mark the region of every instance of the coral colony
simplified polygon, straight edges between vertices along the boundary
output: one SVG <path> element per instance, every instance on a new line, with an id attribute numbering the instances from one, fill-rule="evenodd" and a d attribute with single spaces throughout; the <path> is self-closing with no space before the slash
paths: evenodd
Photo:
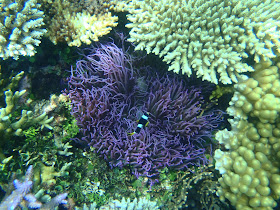
<path id="1" fill-rule="evenodd" d="M 139 77 L 137 70 L 132 69 L 132 59 L 114 44 L 108 44 L 92 49 L 85 59 L 78 61 L 76 69 L 72 69 L 69 81 L 69 93 L 73 106 L 72 114 L 76 117 L 82 135 L 75 140 L 81 143 L 85 143 L 96 148 L 96 151 L 108 161 L 112 167 L 122 167 L 129 164 L 133 167 L 133 172 L 137 177 L 146 176 L 155 181 L 159 169 L 166 167 L 172 167 L 176 169 L 184 169 L 191 165 L 198 165 L 208 163 L 204 155 L 205 151 L 204 144 L 206 139 L 211 137 L 213 131 L 221 120 L 221 114 L 217 111 L 203 112 L 204 102 L 200 88 L 189 87 L 177 77 L 171 76 L 150 76 Z M 128 134 L 133 132 L 137 126 L 137 121 L 145 111 L 149 113 L 149 124 L 138 133 L 132 135 Z"/>
<path id="2" fill-rule="evenodd" d="M 33 171 L 33 165 L 29 166 L 25 175 L 25 180 L 22 182 L 18 181 L 20 180 L 15 179 L 13 183 L 14 183 L 15 189 L 5 200 L 1 202 L 0 207 L 1 210 L 4 209 L 12 210 L 20 206 L 22 201 L 25 200 L 26 206 L 27 207 L 31 209 L 55 209 L 58 205 L 67 203 L 66 199 L 67 195 L 67 193 L 60 194 L 56 196 L 49 201 L 47 203 L 43 204 L 37 200 L 36 196 L 30 193 L 33 183 L 32 179 Z"/>

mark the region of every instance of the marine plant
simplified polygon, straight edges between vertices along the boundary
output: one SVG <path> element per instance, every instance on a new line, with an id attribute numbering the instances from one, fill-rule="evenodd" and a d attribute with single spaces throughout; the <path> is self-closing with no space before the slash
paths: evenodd
<path id="1" fill-rule="evenodd" d="M 207 103 L 203 96 L 201 87 L 189 86 L 177 75 L 158 75 L 146 69 L 138 70 L 133 68 L 133 61 L 131 57 L 113 43 L 89 49 L 84 52 L 84 59 L 77 62 L 75 69 L 71 68 L 71 76 L 69 80 L 69 96 L 73 105 L 72 112 L 80 129 L 80 134 L 75 140 L 80 143 L 95 147 L 98 154 L 108 161 L 111 167 L 122 167 L 130 165 L 132 172 L 136 177 L 143 176 L 149 177 L 152 182 L 156 181 L 160 169 L 167 167 L 175 169 L 185 169 L 193 165 L 199 165 L 208 163 L 205 153 L 207 148 L 206 141 L 212 137 L 212 131 L 216 129 L 221 119 L 220 112 L 207 108 Z M 149 124 L 134 135 L 129 135 L 137 126 L 137 121 L 143 112 L 149 112 Z"/>

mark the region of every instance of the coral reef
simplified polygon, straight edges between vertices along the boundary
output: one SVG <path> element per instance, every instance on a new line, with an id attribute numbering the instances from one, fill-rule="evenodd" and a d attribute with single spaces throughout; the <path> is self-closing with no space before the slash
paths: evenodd
<path id="1" fill-rule="evenodd" d="M 35 47 L 41 43 L 40 38 L 46 33 L 46 29 L 41 29 L 44 24 L 43 20 L 44 14 L 43 12 L 39 10 L 40 6 L 37 2 L 37 0 L 18 0 L 14 1 L 8 0 L 0 0 L 0 55 L 3 59 L 7 59 L 9 57 L 13 57 L 14 59 L 18 59 L 20 55 L 27 56 L 33 56 L 36 52 Z"/>
<path id="2" fill-rule="evenodd" d="M 14 185 L 15 189 L 12 193 L 12 194 L 8 196 L 1 202 L 0 207 L 2 209 L 12 210 L 19 206 L 39 209 L 37 208 L 44 209 L 53 209 L 60 204 L 65 204 L 68 202 L 65 200 L 67 196 L 67 193 L 60 194 L 53 198 L 48 202 L 44 204 L 38 201 L 37 200 L 36 196 L 30 193 L 29 193 L 32 187 L 33 183 L 32 178 L 33 166 L 29 166 L 29 169 L 28 167 L 25 177 L 25 181 L 21 182 L 17 179 L 14 180 Z M 23 198 L 26 202 L 24 205 L 22 202 Z"/>
<path id="3" fill-rule="evenodd" d="M 117 25 L 118 17 L 116 16 L 112 16 L 111 12 L 108 11 L 109 6 L 111 5 L 110 0 L 93 0 L 85 1 L 87 0 L 79 1 L 71 0 L 67 1 L 59 0 L 52 1 L 46 0 L 41 0 L 43 4 L 43 9 L 46 14 L 46 23 L 48 31 L 47 35 L 54 44 L 56 44 L 59 42 L 66 42 L 70 46 L 76 46 L 78 47 L 82 45 L 82 43 L 89 45 L 93 41 L 98 41 L 98 38 L 109 33 L 111 31 L 111 27 L 115 27 Z"/>
<path id="4" fill-rule="evenodd" d="M 124 10 L 130 13 L 128 16 L 130 23 L 125 26 L 131 28 L 129 41 L 136 44 L 136 50 L 145 50 L 149 53 L 153 53 L 162 57 L 165 62 L 170 63 L 169 69 L 177 73 L 181 72 L 189 76 L 195 71 L 197 76 L 216 84 L 220 81 L 225 84 L 230 84 L 239 80 L 242 76 L 244 72 L 251 72 L 255 70 L 243 60 L 253 55 L 255 61 L 259 62 L 261 58 L 265 60 L 275 57 L 273 47 L 279 51 L 280 47 L 279 15 L 280 17 L 279 2 L 274 0 L 226 0 L 209 1 L 205 0 L 194 1 L 170 0 L 134 0 L 126 3 L 122 1 L 118 2 L 117 10 Z"/>
<path id="5" fill-rule="evenodd" d="M 79 150 L 79 153 L 75 149 L 76 156 L 72 158 L 74 151 L 69 139 L 72 138 L 77 134 L 78 129 L 72 116 L 70 115 L 69 104 L 67 104 L 67 97 L 63 95 L 58 96 L 52 95 L 50 101 L 46 101 L 40 108 L 55 118 L 52 122 L 53 129 L 51 130 L 38 128 L 31 126 L 22 132 L 23 136 L 18 137 L 15 139 L 1 139 L 1 142 L 9 142 L 10 147 L 4 146 L 0 147 L 0 151 L 3 152 L 4 157 L 0 157 L 3 161 L 0 165 L 0 185 L 7 195 L 9 194 L 9 187 L 4 184 L 6 182 L 10 179 L 14 179 L 12 171 L 16 171 L 19 172 L 25 169 L 25 166 L 34 165 L 33 192 L 36 192 L 35 197 L 42 203 L 48 203 L 51 199 L 51 195 L 57 195 L 69 190 L 70 177 L 69 172 L 71 172 L 72 163 L 78 155 L 77 153 L 81 155 L 83 151 Z M 53 209 L 53 207 L 44 205 L 45 209 Z M 5 159 L 5 156 L 10 156 Z"/>
<path id="6" fill-rule="evenodd" d="M 77 61 L 77 68 L 72 70 L 69 82 L 69 94 L 73 107 L 72 113 L 77 120 L 77 124 L 80 128 L 80 135 L 75 141 L 95 147 L 97 152 L 109 162 L 112 167 L 122 167 L 126 165 L 132 166 L 133 173 L 137 176 L 147 176 L 155 181 L 159 169 L 170 167 L 177 169 L 184 169 L 191 165 L 200 165 L 208 162 L 204 155 L 206 148 L 210 144 L 205 142 L 211 139 L 212 131 L 216 129 L 221 119 L 221 112 L 209 110 L 200 88 L 187 86 L 184 81 L 176 76 L 158 76 L 147 73 L 142 69 L 141 73 L 146 76 L 140 77 L 137 72 L 132 66 L 132 61 L 124 52 L 113 44 L 107 44 L 91 50 L 84 60 Z M 138 115 L 145 111 L 150 112 L 149 125 L 138 134 L 131 136 L 127 134 L 133 132 L 137 125 Z"/>
<path id="7" fill-rule="evenodd" d="M 277 205 L 276 201 L 280 198 L 280 174 L 279 170 L 280 154 L 279 150 L 280 146 L 280 123 L 279 119 L 280 107 L 280 80 L 279 69 L 280 65 L 279 60 L 273 60 L 275 63 L 271 61 L 262 61 L 254 66 L 255 70 L 251 77 L 242 81 L 235 85 L 235 92 L 227 112 L 235 118 L 229 120 L 232 127 L 230 131 L 226 129 L 216 133 L 216 139 L 229 151 L 215 150 L 216 167 L 223 176 L 219 180 L 221 186 L 217 193 L 222 201 L 229 200 L 232 205 L 239 209 L 273 209 Z"/>

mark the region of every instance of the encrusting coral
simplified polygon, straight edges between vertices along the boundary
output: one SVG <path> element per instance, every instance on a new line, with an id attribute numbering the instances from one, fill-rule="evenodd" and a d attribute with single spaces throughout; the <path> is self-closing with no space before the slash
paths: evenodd
<path id="1" fill-rule="evenodd" d="M 43 12 L 39 10 L 40 6 L 37 2 L 37 0 L 0 0 L 0 55 L 3 59 L 7 59 L 9 57 L 13 57 L 14 59 L 18 59 L 20 55 L 27 56 L 33 56 L 36 52 L 35 47 L 41 43 L 40 38 L 46 33 L 46 29 L 41 28 L 44 24 L 43 20 L 44 14 Z"/>
<path id="2" fill-rule="evenodd" d="M 81 1 L 71 0 L 67 1 L 57 0 L 53 1 L 45 0 L 40 0 L 43 4 L 43 9 L 46 14 L 46 24 L 48 31 L 47 35 L 54 44 L 61 42 L 66 41 L 69 46 L 81 46 L 83 43 L 89 45 L 93 41 L 98 41 L 98 38 L 109 33 L 111 31 L 111 27 L 115 27 L 117 25 L 118 17 L 111 14 L 108 10 L 109 6 L 111 5 L 110 0 L 97 0 Z"/>
<path id="3" fill-rule="evenodd" d="M 117 10 L 125 10 L 130 13 L 127 19 L 132 22 L 125 26 L 131 28 L 129 41 L 136 44 L 136 50 L 145 50 L 149 53 L 153 53 L 162 57 L 165 62 L 170 63 L 169 71 L 180 72 L 189 76 L 195 71 L 197 76 L 216 84 L 220 81 L 225 84 L 230 84 L 233 82 L 237 82 L 244 72 L 251 72 L 255 70 L 243 61 L 250 56 L 254 56 L 255 61 L 259 62 L 261 58 L 265 60 L 275 57 L 272 47 L 279 51 L 280 47 L 280 31 L 279 29 L 280 3 L 274 0 L 218 0 L 214 1 L 204 0 L 190 0 L 186 1 L 178 0 L 132 0 L 126 4 L 122 1 L 118 1 L 116 6 Z"/>
<path id="4" fill-rule="evenodd" d="M 279 118 L 280 110 L 280 75 L 279 73 L 280 63 L 276 61 L 274 65 L 271 61 L 262 61 L 254 66 L 255 70 L 252 74 L 252 77 L 241 81 L 234 86 L 236 90 L 227 111 L 234 118 L 229 120 L 232 128 L 230 132 L 227 129 L 217 132 L 216 139 L 229 151 L 221 151 L 220 149 L 215 151 L 216 167 L 223 176 L 219 179 L 221 186 L 218 191 L 218 195 L 223 202 L 227 198 L 238 210 L 249 209 L 272 209 L 277 205 L 276 201 L 280 198 L 280 173 L 279 169 L 280 155 L 280 122 Z"/>

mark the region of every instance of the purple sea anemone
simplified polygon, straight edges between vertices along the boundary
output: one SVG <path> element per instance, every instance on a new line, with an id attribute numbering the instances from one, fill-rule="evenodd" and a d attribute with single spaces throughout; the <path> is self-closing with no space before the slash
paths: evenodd
<path id="1" fill-rule="evenodd" d="M 114 167 L 132 166 L 135 176 L 146 176 L 155 179 L 159 169 L 166 167 L 171 167 L 175 169 L 184 169 L 191 165 L 198 165 L 207 163 L 205 156 L 205 140 L 211 139 L 213 130 L 217 127 L 221 119 L 221 114 L 217 111 L 209 111 L 206 107 L 200 88 L 188 86 L 178 75 L 170 76 L 166 75 L 161 77 L 141 70 L 141 76 L 132 66 L 132 59 L 119 48 L 113 44 L 108 44 L 92 49 L 88 55 L 82 60 L 77 62 L 77 67 L 72 72 L 69 82 L 69 94 L 73 107 L 72 113 L 77 120 L 81 135 L 75 141 L 95 147 L 97 152 L 102 156 Z M 140 133 L 131 136 L 127 134 L 134 131 L 137 125 L 137 121 L 143 112 L 150 112 L 148 127 L 143 127 Z"/>

